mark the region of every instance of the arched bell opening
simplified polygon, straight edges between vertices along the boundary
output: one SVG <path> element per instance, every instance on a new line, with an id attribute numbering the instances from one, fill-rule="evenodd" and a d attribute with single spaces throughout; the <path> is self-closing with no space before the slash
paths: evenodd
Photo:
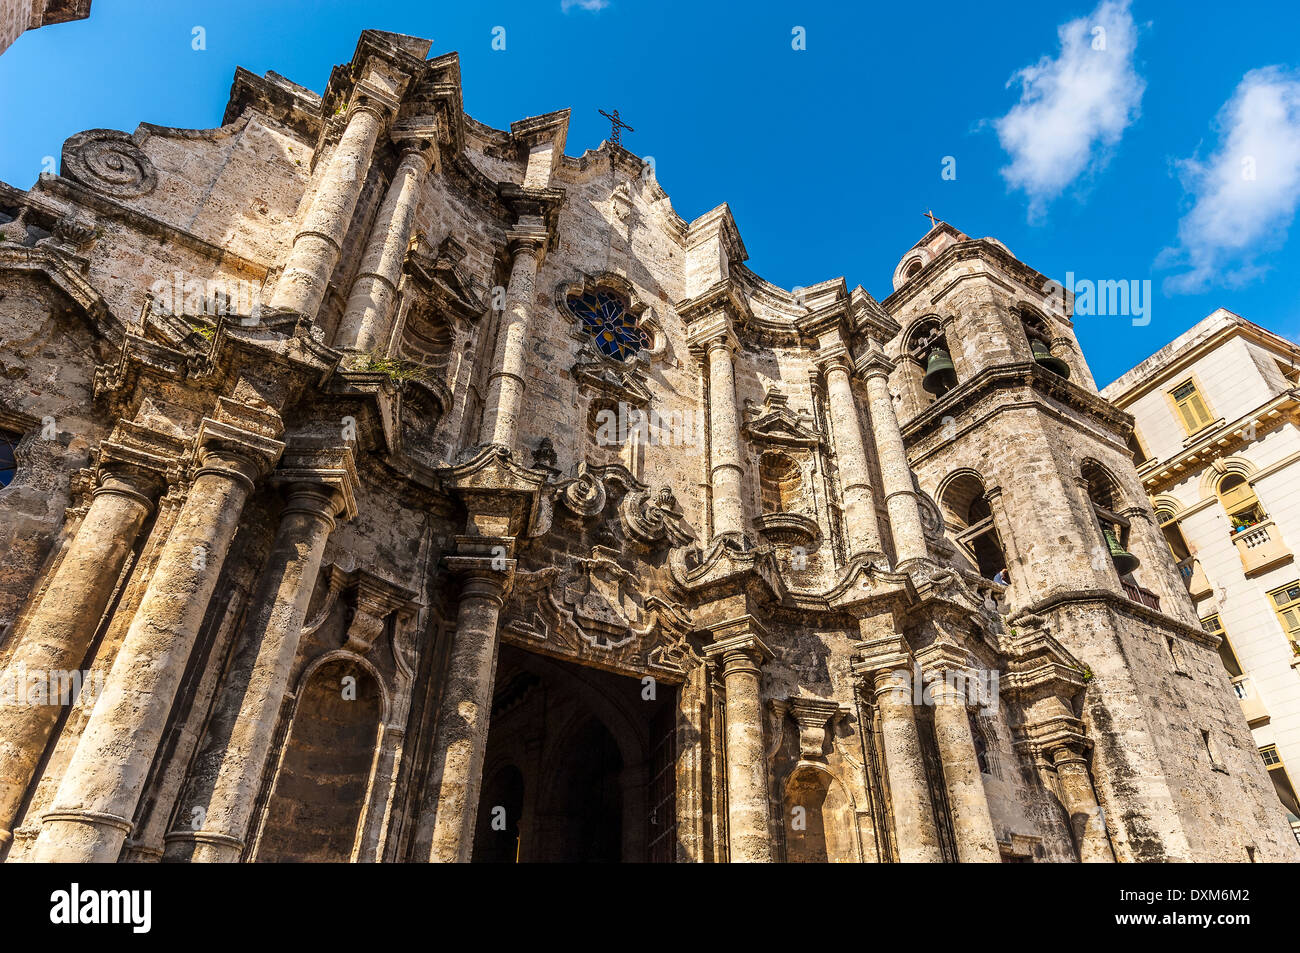
<path id="1" fill-rule="evenodd" d="M 957 377 L 950 347 L 938 317 L 932 316 L 919 321 L 911 330 L 905 340 L 901 364 L 918 406 L 923 408 L 941 397 L 957 385 Z"/>
<path id="2" fill-rule="evenodd" d="M 1066 361 L 1052 353 L 1052 332 L 1045 319 L 1029 310 L 1023 309 L 1019 310 L 1020 323 L 1030 347 L 1033 358 L 1041 367 L 1068 380 L 1071 375 L 1070 366 Z"/>
<path id="3" fill-rule="evenodd" d="M 1115 512 L 1119 509 L 1120 497 L 1118 487 L 1114 477 L 1102 466 L 1094 461 L 1087 461 L 1081 469 L 1081 476 L 1086 485 L 1086 491 L 1103 538 L 1108 555 L 1122 581 L 1135 585 L 1132 575 L 1141 565 L 1141 560 L 1128 549 L 1131 526 L 1129 520 Z"/>
<path id="4" fill-rule="evenodd" d="M 991 580 L 1008 567 L 1004 548 L 995 526 L 991 507 L 986 497 L 986 491 L 980 479 L 972 473 L 963 473 L 949 480 L 942 488 L 940 496 L 945 522 L 953 533 L 956 541 L 982 576 Z"/>

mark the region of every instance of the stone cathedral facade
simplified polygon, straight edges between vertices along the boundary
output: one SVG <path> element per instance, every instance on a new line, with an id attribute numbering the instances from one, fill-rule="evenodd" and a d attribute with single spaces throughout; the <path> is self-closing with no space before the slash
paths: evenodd
<path id="1" fill-rule="evenodd" d="M 1216 652 L 1197 620 L 1130 460 L 1131 418 L 1100 398 L 1072 331 L 1068 302 L 1001 244 L 938 224 L 903 256 L 883 302 L 837 279 L 786 292 L 756 275 L 727 206 L 685 222 L 640 160 L 611 143 L 577 158 L 565 154 L 566 110 L 491 129 L 464 114 L 456 54 L 428 58 L 429 42 L 369 30 L 320 96 L 277 75 L 238 72 L 221 128 L 83 131 L 64 144 L 61 169 L 26 191 L 0 185 L 0 747 L 0 849 L 6 861 L 783 861 L 787 862 L 1297 860 L 1297 851 Z"/>

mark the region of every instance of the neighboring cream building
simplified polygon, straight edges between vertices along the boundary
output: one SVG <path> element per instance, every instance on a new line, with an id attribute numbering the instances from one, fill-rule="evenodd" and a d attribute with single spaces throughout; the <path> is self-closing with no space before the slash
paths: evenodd
<path id="1" fill-rule="evenodd" d="M 1220 651 L 1275 786 L 1300 840 L 1300 804 L 1295 793 L 1300 782 L 1300 565 L 1293 555 L 1300 538 L 1300 347 L 1224 309 L 1219 309 L 1170 344 L 1102 390 L 1103 395 L 1136 417 L 1133 450 L 1138 469 L 1207 632 L 1224 636 Z"/>
<path id="2" fill-rule="evenodd" d="M 0 55 L 25 31 L 53 24 L 85 19 L 89 16 L 91 0 L 0 0 Z"/>

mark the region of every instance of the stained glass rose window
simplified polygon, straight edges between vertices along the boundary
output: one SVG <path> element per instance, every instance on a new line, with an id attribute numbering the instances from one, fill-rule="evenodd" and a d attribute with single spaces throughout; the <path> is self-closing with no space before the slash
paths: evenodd
<path id="1" fill-rule="evenodd" d="M 568 307 L 581 322 L 585 331 L 591 335 L 602 354 L 618 360 L 624 360 L 649 346 L 649 338 L 645 331 L 638 327 L 636 319 L 627 309 L 625 303 L 616 296 L 604 290 L 595 290 L 579 295 L 571 295 L 567 300 Z"/>

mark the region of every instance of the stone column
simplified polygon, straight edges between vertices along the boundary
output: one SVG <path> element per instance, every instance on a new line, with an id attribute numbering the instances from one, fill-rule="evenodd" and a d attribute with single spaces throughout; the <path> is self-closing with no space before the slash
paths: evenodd
<path id="1" fill-rule="evenodd" d="M 546 235 L 545 229 L 513 229 L 510 235 L 513 258 L 505 299 L 505 307 L 498 334 L 479 437 L 479 444 L 495 444 L 513 451 L 518 431 L 518 420 L 526 384 L 525 380 L 536 279 Z"/>
<path id="2" fill-rule="evenodd" d="M 881 739 L 893 816 L 897 851 L 901 862 L 943 862 L 943 856 L 932 808 L 918 729 L 913 709 L 912 669 L 905 663 L 868 671 L 872 678 L 875 703 L 880 715 Z"/>
<path id="3" fill-rule="evenodd" d="M 412 234 L 421 188 L 434 153 L 426 141 L 414 141 L 404 147 L 400 163 L 388 188 L 372 229 L 335 338 L 335 346 L 341 349 L 366 353 L 385 345 L 390 328 L 401 272 Z"/>
<path id="4" fill-rule="evenodd" d="M 25 691 L 33 678 L 48 686 L 67 679 L 63 673 L 79 671 L 135 541 L 151 509 L 161 482 L 155 474 L 128 465 L 102 470 L 92 499 L 80 526 L 33 613 L 0 681 L 0 686 L 12 685 L 19 696 L 0 705 L 0 845 L 8 841 L 26 790 L 33 777 L 63 707 L 58 698 L 48 699 L 49 704 L 28 704 Z"/>
<path id="5" fill-rule="evenodd" d="M 734 375 L 733 350 L 737 343 L 729 332 L 718 333 L 706 343 L 709 385 L 710 478 L 712 494 L 713 538 L 727 534 L 744 536 L 744 529 L 741 490 L 742 471 L 739 426 Z"/>
<path id="6" fill-rule="evenodd" d="M 62 779 L 32 852 L 36 862 L 115 862 L 127 835 L 153 759 L 246 500 L 254 488 L 254 482 L 284 448 L 281 443 L 207 419 L 199 436 L 199 468 L 108 676 L 107 682 Z"/>
<path id="7" fill-rule="evenodd" d="M 308 320 L 314 320 L 324 298 L 330 277 L 335 267 L 369 168 L 376 142 L 388 118 L 386 109 L 362 97 L 350 109 L 345 129 L 329 160 L 292 247 L 270 304 L 271 308 L 296 312 Z"/>
<path id="8" fill-rule="evenodd" d="M 1113 863 L 1114 859 L 1103 812 L 1097 800 L 1084 750 L 1080 743 L 1060 745 L 1052 749 L 1049 755 L 1057 773 L 1062 800 L 1068 815 L 1075 842 L 1078 847 L 1081 863 Z"/>
<path id="9" fill-rule="evenodd" d="M 933 681 L 931 690 L 934 701 L 935 731 L 948 797 L 959 861 L 963 863 L 1001 863 L 1001 858 L 991 815 L 978 764 L 966 703 L 966 692 L 950 672 L 945 678 Z"/>
<path id="10" fill-rule="evenodd" d="M 882 557 L 883 551 L 868 463 L 857 405 L 852 388 L 847 357 L 842 354 L 829 359 L 823 367 L 827 382 L 829 410 L 837 454 L 850 558 L 862 555 Z"/>
<path id="11" fill-rule="evenodd" d="M 308 607 L 335 516 L 346 504 L 344 496 L 326 484 L 303 482 L 290 486 L 271 551 L 261 572 L 240 637 L 238 653 L 226 677 L 206 735 L 206 742 L 193 769 L 180 806 L 187 822 L 196 807 L 202 811 L 203 822 L 197 831 L 186 828 L 168 834 L 165 861 L 235 862 L 239 860 L 299 642 Z"/>
<path id="12" fill-rule="evenodd" d="M 912 473 L 889 388 L 889 373 L 892 366 L 880 355 L 876 355 L 862 367 L 866 382 L 871 420 L 898 564 L 902 565 L 927 556 L 927 548 Z"/>
<path id="13" fill-rule="evenodd" d="M 706 653 L 721 660 L 725 698 L 725 748 L 729 858 L 731 862 L 772 862 L 769 798 L 761 696 L 761 663 L 772 654 L 757 636 L 747 634 L 726 639 L 710 647 Z"/>
<path id="14" fill-rule="evenodd" d="M 495 676 L 498 642 L 498 623 L 509 572 L 513 572 L 513 559 L 505 571 L 492 568 L 491 560 L 474 557 L 448 557 L 448 568 L 462 575 L 461 597 L 445 677 L 434 740 L 432 775 L 420 817 L 417 842 L 433 862 L 468 862 L 471 857 Z"/>

